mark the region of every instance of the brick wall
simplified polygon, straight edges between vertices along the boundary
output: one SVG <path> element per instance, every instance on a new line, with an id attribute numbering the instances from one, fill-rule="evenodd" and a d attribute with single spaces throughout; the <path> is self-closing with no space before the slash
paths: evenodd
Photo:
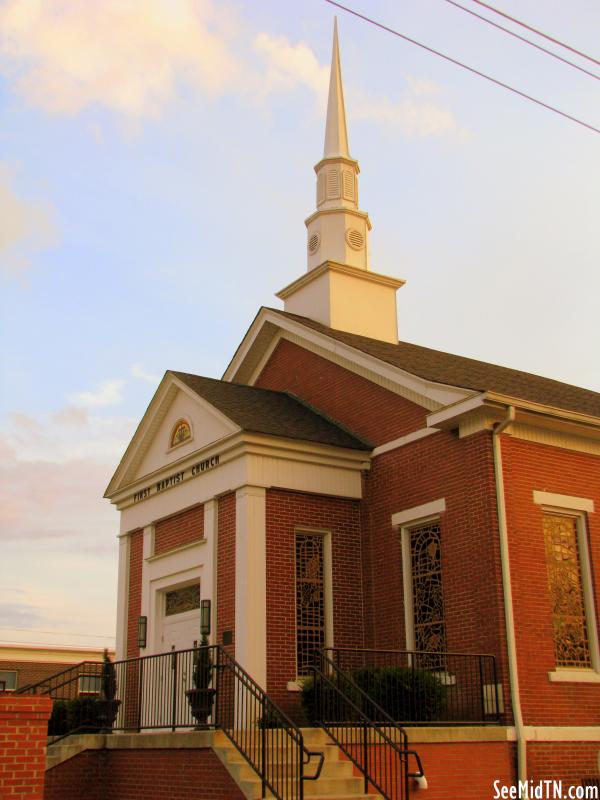
<path id="1" fill-rule="evenodd" d="M 600 753 L 600 742 L 528 742 L 527 751 L 528 779 L 536 781 L 547 780 L 562 780 L 565 786 L 580 786 L 582 777 L 600 777 L 599 759 Z"/>
<path id="2" fill-rule="evenodd" d="M 17 689 L 21 688 L 27 685 L 41 681 L 59 672 L 79 663 L 79 660 L 75 661 L 60 662 L 48 662 L 14 661 L 0 660 L 0 671 L 17 671 Z M 101 661 L 101 653 L 97 659 Z"/>
<path id="3" fill-rule="evenodd" d="M 217 557 L 217 643 L 223 643 L 223 631 L 232 631 L 234 637 L 232 646 L 226 648 L 231 655 L 235 655 L 235 575 L 236 561 L 235 557 L 236 527 L 236 497 L 234 491 L 219 498 L 218 503 L 218 534 Z"/>
<path id="4" fill-rule="evenodd" d="M 364 479 L 363 524 L 363 557 L 365 568 L 365 601 L 367 613 L 365 624 L 368 645 L 377 648 L 405 648 L 405 636 L 401 541 L 400 532 L 391 525 L 392 514 L 442 498 L 446 500 L 446 511 L 440 516 L 442 576 L 448 651 L 493 654 L 497 658 L 500 680 L 504 680 L 504 707 L 509 708 L 509 692 L 506 662 L 504 616 L 491 434 L 484 432 L 462 439 L 451 433 L 440 432 L 401 448 L 376 457 Z"/>
<path id="5" fill-rule="evenodd" d="M 267 690 L 274 700 L 293 713 L 297 712 L 299 696 L 286 690 L 287 683 L 296 679 L 296 659 L 295 532 L 297 527 L 313 527 L 331 532 L 334 643 L 338 646 L 361 647 L 364 641 L 362 623 L 362 576 L 359 501 L 273 489 L 269 489 L 266 496 L 267 585 Z"/>
<path id="6" fill-rule="evenodd" d="M 503 434 L 502 446 L 508 528 L 521 699 L 525 725 L 600 725 L 600 684 L 582 683 L 550 683 L 547 673 L 555 669 L 555 660 L 551 604 L 548 585 L 541 507 L 533 502 L 533 490 L 594 499 L 596 512 L 587 515 L 587 529 L 595 590 L 596 613 L 600 612 L 600 458 L 594 456 L 521 440 Z"/>
<path id="7" fill-rule="evenodd" d="M 155 526 L 154 545 L 154 554 L 158 555 L 201 539 L 204 537 L 204 505 L 199 505 L 157 522 Z"/>
<path id="8" fill-rule="evenodd" d="M 48 771 L 46 781 L 47 787 L 44 800 L 189 800 L 196 797 L 208 800 L 243 800 L 242 794 L 212 750 L 204 748 L 200 749 L 105 750 L 84 752 Z"/>
<path id="9" fill-rule="evenodd" d="M 0 694 L 0 797 L 4 800 L 43 800 L 47 725 L 51 711 L 52 701 L 47 697 L 39 697 L 23 695 Z"/>
<path id="10" fill-rule="evenodd" d="M 293 343 L 281 340 L 255 384 L 264 388 L 290 391 L 317 407 L 376 445 L 386 442 L 426 426 L 425 409 Z"/>
<path id="11" fill-rule="evenodd" d="M 138 625 L 138 619 L 141 613 L 142 572 L 143 562 L 143 530 L 136 530 L 129 535 L 129 571 L 127 641 L 126 648 L 127 658 L 134 658 L 140 655 L 137 643 Z"/>
<path id="12" fill-rule="evenodd" d="M 512 786 L 516 781 L 516 760 L 515 745 L 507 742 L 467 742 L 461 743 L 410 744 L 410 748 L 417 750 L 422 761 L 428 784 L 427 791 L 415 790 L 410 797 L 428 800 L 486 800 L 495 796 L 494 781 L 499 780 L 501 785 Z M 409 769 L 413 770 L 415 762 L 412 758 Z"/>

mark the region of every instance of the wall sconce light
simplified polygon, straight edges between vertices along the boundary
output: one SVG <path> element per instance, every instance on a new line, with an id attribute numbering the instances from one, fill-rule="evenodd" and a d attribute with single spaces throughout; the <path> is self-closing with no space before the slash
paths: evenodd
<path id="1" fill-rule="evenodd" d="M 202 599 L 200 607 L 200 631 L 202 636 L 206 636 L 210 635 L 211 629 L 211 599 Z"/>
<path id="2" fill-rule="evenodd" d="M 145 648 L 147 643 L 147 616 L 139 616 L 138 621 L 138 633 L 137 640 L 138 648 Z"/>

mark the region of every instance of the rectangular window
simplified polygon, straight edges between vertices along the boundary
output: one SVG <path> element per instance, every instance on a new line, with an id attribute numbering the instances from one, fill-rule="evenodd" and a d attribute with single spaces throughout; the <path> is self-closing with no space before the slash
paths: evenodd
<path id="1" fill-rule="evenodd" d="M 407 529 L 410 559 L 412 598 L 412 616 L 414 649 L 418 651 L 426 651 L 430 654 L 419 659 L 420 666 L 435 668 L 444 666 L 443 660 L 433 654 L 446 651 L 446 630 L 442 586 L 441 540 L 439 520 L 432 520 Z"/>
<path id="2" fill-rule="evenodd" d="M 543 513 L 543 526 L 549 589 L 552 608 L 552 616 L 556 666 L 574 668 L 591 668 L 592 663 L 588 632 L 578 539 L 578 518 L 554 513 Z"/>
<path id="3" fill-rule="evenodd" d="M 0 691 L 15 691 L 17 687 L 17 671 L 0 671 Z"/>
<path id="4" fill-rule="evenodd" d="M 324 565 L 324 538 L 322 534 L 307 532 L 297 532 L 295 543 L 296 607 L 297 671 L 297 677 L 309 676 L 315 651 L 325 646 L 325 626 L 326 628 Z"/>
<path id="5" fill-rule="evenodd" d="M 198 583 L 166 592 L 165 597 L 165 616 L 170 616 L 181 613 L 200 608 L 200 585 Z"/>
<path id="6" fill-rule="evenodd" d="M 78 690 L 80 695 L 99 695 L 101 686 L 101 675 L 80 675 L 78 679 Z"/>

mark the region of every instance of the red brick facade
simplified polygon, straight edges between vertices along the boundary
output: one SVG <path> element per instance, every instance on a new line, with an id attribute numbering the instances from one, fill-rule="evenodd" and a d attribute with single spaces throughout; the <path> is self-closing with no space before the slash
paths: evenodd
<path id="1" fill-rule="evenodd" d="M 134 658 L 140 655 L 137 643 L 138 625 L 138 619 L 141 613 L 142 572 L 143 562 L 143 530 L 136 530 L 129 535 L 129 567 L 128 600 L 127 635 L 126 650 L 127 658 Z"/>
<path id="2" fill-rule="evenodd" d="M 233 638 L 233 645 L 227 648 L 232 655 L 235 653 L 235 575 L 236 553 L 236 496 L 233 492 L 219 498 L 218 503 L 217 587 L 217 642 L 222 644 L 224 631 L 231 631 Z"/>
<path id="3" fill-rule="evenodd" d="M 585 514 L 597 612 L 600 608 L 600 485 L 599 476 L 600 458 L 594 456 L 525 441 L 503 435 L 502 448 L 512 577 L 519 672 L 524 720 L 527 725 L 600 725 L 600 683 L 551 683 L 547 674 L 555 669 L 551 608 L 542 523 L 542 508 L 533 501 L 533 490 L 590 499 L 594 500 L 596 513 Z"/>
<path id="4" fill-rule="evenodd" d="M 362 576 L 359 505 L 357 501 L 273 489 L 267 491 L 266 506 L 267 586 L 266 602 L 267 610 L 267 688 L 270 695 L 285 708 L 295 709 L 298 695 L 287 692 L 286 685 L 297 678 L 296 663 L 295 531 L 299 528 L 313 528 L 329 532 L 331 539 L 333 614 L 333 639 L 338 646 L 361 647 L 364 642 L 362 603 Z"/>
<path id="5" fill-rule="evenodd" d="M 243 795 L 211 749 L 192 749 L 106 750 L 86 751 L 51 769 L 47 772 L 45 800 L 187 800 L 198 797 L 208 800 L 243 800 Z"/>
<path id="6" fill-rule="evenodd" d="M 594 777 L 599 778 L 598 760 L 600 756 L 600 742 L 534 742 L 528 744 L 527 760 L 528 764 L 528 778 L 535 781 L 550 780 L 562 780 L 565 786 L 581 786 L 581 778 Z"/>
<path id="7" fill-rule="evenodd" d="M 418 405 L 355 374 L 293 343 L 281 340 L 255 384 L 261 387 L 292 392 L 344 424 L 352 431 L 362 436 L 376 446 L 404 435 L 414 430 L 426 427 L 426 410 Z"/>
<path id="8" fill-rule="evenodd" d="M 51 712 L 52 702 L 48 697 L 29 696 L 25 695 L 0 694 L 0 797 L 4 800 L 44 800 L 44 779 L 46 755 L 47 723 Z"/>
<path id="9" fill-rule="evenodd" d="M 154 554 L 158 555 L 202 539 L 204 535 L 204 505 L 200 505 L 156 522 L 154 534 Z"/>

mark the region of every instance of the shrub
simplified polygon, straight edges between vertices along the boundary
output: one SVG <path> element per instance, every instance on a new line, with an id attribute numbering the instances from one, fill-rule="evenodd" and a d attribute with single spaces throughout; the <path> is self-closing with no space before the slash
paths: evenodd
<path id="1" fill-rule="evenodd" d="M 67 728 L 68 732 L 91 733 L 97 732 L 102 727 L 98 718 L 98 703 L 96 697 L 78 697 L 67 702 L 66 714 Z"/>
<path id="2" fill-rule="evenodd" d="M 440 720 L 443 714 L 446 689 L 437 676 L 425 670 L 396 667 L 377 668 L 362 668 L 351 672 L 352 681 L 369 697 L 353 688 L 351 683 L 345 679 L 333 679 L 332 683 L 318 681 L 323 693 L 319 699 L 312 678 L 306 679 L 302 687 L 301 702 L 309 722 L 318 722 L 323 715 L 328 718 L 322 721 L 349 723 L 359 719 L 355 706 L 372 720 L 378 721 L 378 705 L 396 722 L 420 722 Z M 338 684 L 346 699 L 340 696 L 337 689 Z"/>
<path id="3" fill-rule="evenodd" d="M 359 687 L 396 722 L 416 722 L 435 721 L 441 719 L 443 713 L 446 688 L 435 674 L 422 669 L 402 667 L 382 667 L 356 669 L 352 674 L 352 678 Z M 376 715 L 376 709 L 364 708 L 365 712 L 372 718 Z"/>
<path id="4" fill-rule="evenodd" d="M 48 724 L 48 736 L 61 736 L 68 733 L 67 716 L 67 702 L 63 700 L 54 700 L 52 711 Z"/>

